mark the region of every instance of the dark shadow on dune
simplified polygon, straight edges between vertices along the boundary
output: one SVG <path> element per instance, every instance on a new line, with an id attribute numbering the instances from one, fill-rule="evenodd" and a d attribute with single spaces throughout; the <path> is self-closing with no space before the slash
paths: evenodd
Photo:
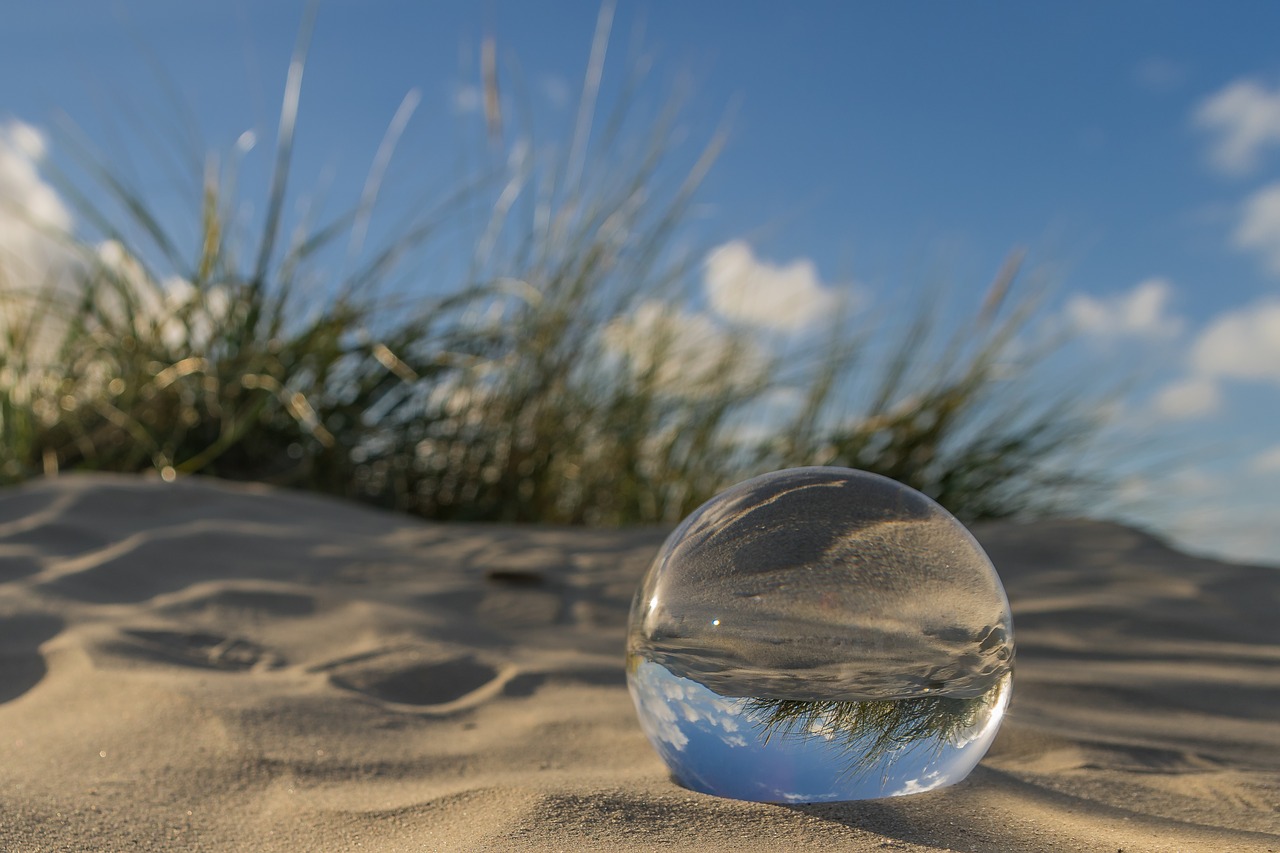
<path id="1" fill-rule="evenodd" d="M 87 474 L 65 477 L 70 486 L 79 490 L 74 505 L 64 510 L 64 515 L 91 520 L 95 529 L 108 532 L 114 538 L 121 538 L 197 518 L 214 523 L 250 522 L 255 524 L 294 527 L 319 513 L 324 517 L 326 529 L 335 534 L 379 535 L 397 530 L 412 522 L 400 517 L 329 497 L 280 489 L 271 490 L 199 476 L 181 478 L 174 484 L 127 476 L 118 477 Z"/>
<path id="2" fill-rule="evenodd" d="M 0 495 L 0 534 L 29 523 L 31 518 L 50 511 L 60 499 L 59 491 L 52 489 L 46 490 L 15 488 L 6 488 Z"/>
<path id="3" fill-rule="evenodd" d="M 1007 827 L 993 825 L 990 815 L 974 814 L 974 822 L 967 824 L 957 821 L 955 805 L 938 809 L 935 804 L 937 796 L 955 796 L 957 788 L 950 788 L 946 794 L 926 794 L 882 799 L 831 803 L 778 805 L 783 809 L 864 832 L 876 833 L 894 841 L 966 853 L 988 853 L 997 849 L 1003 853 L 1044 853 L 1045 839 L 1035 832 L 1031 837 L 1019 837 Z M 975 768 L 970 780 L 977 778 L 977 784 L 983 784 L 985 778 L 984 767 Z M 973 780 L 961 784 L 967 787 L 974 786 Z M 880 846 L 897 847 L 891 841 Z"/>
<path id="4" fill-rule="evenodd" d="M 1044 683 L 1029 687 L 1038 703 L 1066 707 L 1082 705 L 1096 710 L 1119 714 L 1140 714 L 1149 709 L 1159 709 L 1165 713 L 1185 712 L 1219 718 L 1275 722 L 1280 708 L 1280 689 L 1274 686 L 1224 683 L 1207 688 L 1202 682 L 1163 680 L 1130 685 L 1105 684 L 1093 685 L 1059 685 Z M 1188 745 L 1210 741 L 1194 731 L 1188 731 L 1183 742 Z"/>
<path id="5" fill-rule="evenodd" d="M 1201 846 L 1224 843 L 1224 833 L 1229 833 L 1230 842 L 1240 845 L 1220 849 L 1271 849 L 1275 835 L 1159 816 L 1055 790 L 991 767 L 978 767 L 962 788 L 954 788 L 945 793 L 842 803 L 785 805 L 780 807 L 859 830 L 874 832 L 902 842 L 938 846 L 961 853 L 986 853 L 995 849 L 1005 853 L 1039 853 L 1048 848 L 1042 829 L 1032 825 L 1020 830 L 1010 825 L 1000 812 L 974 807 L 972 822 L 962 823 L 953 818 L 957 812 L 962 813 L 964 802 L 982 803 L 981 788 L 1000 788 L 1004 793 L 1043 810 L 1060 812 L 1064 816 L 1076 814 L 1121 821 L 1136 831 L 1149 833 L 1152 841 L 1162 841 L 1161 849 L 1176 849 L 1175 843 L 1192 839 Z M 960 809 L 955 802 L 943 809 L 934 807 L 934 796 L 960 797 Z"/>
<path id="6" fill-rule="evenodd" d="M 487 569 L 484 574 L 487 580 L 501 584 L 520 587 L 539 586 L 544 583 L 544 577 L 540 572 L 508 569 Z"/>
<path id="7" fill-rule="evenodd" d="M 58 634 L 64 626 L 63 620 L 50 614 L 20 614 L 0 619 L 0 705 L 21 696 L 38 684 L 46 674 L 47 667 L 39 648 L 42 643 Z"/>
<path id="8" fill-rule="evenodd" d="M 110 544 L 112 538 L 102 533 L 87 529 L 77 524 L 54 521 L 50 521 L 32 529 L 15 533 L 3 539 L 7 544 L 35 546 L 44 556 L 59 557 L 71 557 L 96 550 Z"/>
<path id="9" fill-rule="evenodd" d="M 902 842 L 930 845 L 944 841 L 948 849 L 973 853 L 990 850 L 990 846 L 984 843 L 965 845 L 964 839 L 946 835 L 936 822 L 921 817 L 911 803 L 898 799 L 875 800 L 822 804 L 799 804 L 778 806 L 797 813 L 846 826 L 852 829 L 874 833 Z M 1023 849 L 1011 846 L 1010 851 Z"/>
<path id="10" fill-rule="evenodd" d="M 603 668 L 550 673 L 522 673 L 510 679 L 503 687 L 503 694 L 512 697 L 528 697 L 537 692 L 544 684 L 551 683 L 580 684 L 589 686 L 625 688 L 626 684 L 625 670 L 619 667 L 607 669 Z"/>
<path id="11" fill-rule="evenodd" d="M 465 589 L 450 589 L 442 591 L 434 591 L 414 599 L 413 603 L 438 609 L 444 613 L 473 615 L 479 607 L 485 596 L 485 591 L 481 589 L 467 588 Z"/>
<path id="12" fill-rule="evenodd" d="M 0 583 L 8 582 L 32 575 L 40 571 L 42 567 L 37 559 L 27 556 L 12 556 L 10 557 L 0 558 Z"/>
<path id="13" fill-rule="evenodd" d="M 110 604 L 142 602 L 158 595 L 180 591 L 196 581 L 248 579 L 284 582 L 313 582 L 333 575 L 348 562 L 342 558 L 313 555 L 314 538 L 285 528 L 277 532 L 243 529 L 233 525 L 220 529 L 159 529 L 129 549 L 76 573 L 68 574 L 42 585 L 45 591 L 76 600 Z M 175 559 L 174 539 L 181 543 L 180 558 Z"/>

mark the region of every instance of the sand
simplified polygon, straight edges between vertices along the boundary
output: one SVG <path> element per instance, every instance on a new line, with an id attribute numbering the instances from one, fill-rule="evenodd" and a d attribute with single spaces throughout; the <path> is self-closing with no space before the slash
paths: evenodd
<path id="1" fill-rule="evenodd" d="M 625 684 L 622 650 L 629 597 L 666 531 L 605 531 L 426 524 L 410 518 L 259 486 L 75 475 L 0 491 L 0 850 L 421 851 L 469 850 L 1216 851 L 1280 849 L 1280 570 L 1222 564 L 1177 553 L 1147 535 L 1115 525 L 1075 521 L 982 527 L 975 531 L 1004 578 L 1014 614 L 1018 653 L 1012 706 L 991 752 L 963 784 L 918 796 L 825 806 L 782 806 L 717 799 L 677 787 L 638 727 Z"/>

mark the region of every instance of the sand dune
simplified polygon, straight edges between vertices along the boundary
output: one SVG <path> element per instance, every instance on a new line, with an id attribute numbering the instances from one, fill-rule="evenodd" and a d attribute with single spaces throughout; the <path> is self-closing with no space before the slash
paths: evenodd
<path id="1" fill-rule="evenodd" d="M 792 807 L 715 799 L 676 787 L 639 729 L 625 686 L 622 654 L 629 597 L 666 531 L 600 531 L 427 524 L 322 498 L 190 479 L 171 484 L 117 477 L 63 477 L 0 493 L 0 850 L 651 850 L 729 848 L 738 850 L 1179 851 L 1280 850 L 1280 570 L 1228 565 L 1178 554 L 1143 533 L 1090 521 L 991 526 L 975 531 L 1007 583 L 1018 645 L 1013 705 L 994 747 L 968 781 L 932 794 L 859 803 Z"/>

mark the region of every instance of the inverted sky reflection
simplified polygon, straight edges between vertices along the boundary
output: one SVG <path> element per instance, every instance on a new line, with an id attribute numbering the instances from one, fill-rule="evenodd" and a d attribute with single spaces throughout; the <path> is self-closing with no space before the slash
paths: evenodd
<path id="1" fill-rule="evenodd" d="M 858 758 L 837 735 L 822 731 L 765 738 L 760 720 L 745 709 L 745 700 L 722 697 L 693 680 L 676 676 L 652 661 L 636 661 L 630 682 L 644 731 L 683 785 L 703 792 L 736 799 L 775 802 L 817 802 L 865 799 L 919 793 L 959 782 L 974 768 L 993 740 L 1008 701 L 1007 681 L 1000 685 L 988 712 L 981 714 L 973 726 L 950 740 L 929 738 L 905 745 L 866 766 L 859 766 Z"/>

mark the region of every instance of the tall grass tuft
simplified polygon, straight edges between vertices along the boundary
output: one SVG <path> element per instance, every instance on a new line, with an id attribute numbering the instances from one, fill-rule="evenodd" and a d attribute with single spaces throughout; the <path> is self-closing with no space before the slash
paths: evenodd
<path id="1" fill-rule="evenodd" d="M 407 372 L 429 377 L 439 372 L 435 318 L 459 297 L 419 302 L 385 342 L 377 335 L 380 317 L 398 306 L 377 286 L 399 258 L 430 238 L 446 214 L 445 208 L 427 210 L 340 280 L 325 282 L 316 267 L 364 212 L 358 205 L 329 222 L 281 241 L 294 130 L 312 14 L 302 28 L 285 89 L 266 215 L 255 242 L 236 238 L 235 213 L 241 205 L 233 169 L 220 170 L 210 156 L 196 213 L 199 225 L 196 244 L 184 248 L 136 191 L 85 145 L 69 142 L 91 186 L 51 168 L 57 186 L 98 234 L 98 241 L 61 236 L 67 256 L 60 275 L 73 280 L 70 286 L 7 289 L 11 306 L 0 396 L 4 435 L 0 473 L 8 481 L 61 470 L 157 471 L 166 479 L 197 473 L 235 479 L 258 480 L 339 494 L 353 494 L 353 453 L 378 429 L 370 413 L 395 410 L 394 396 Z M 387 346 L 407 342 L 399 358 Z"/>
<path id="2" fill-rule="evenodd" d="M 1012 364 L 1033 381 L 1040 353 L 1026 349 L 1035 299 L 1006 301 L 1016 264 L 1003 271 L 979 315 L 940 346 L 940 324 L 923 310 L 896 342 L 832 321 L 823 345 L 798 362 L 697 307 L 701 252 L 682 248 L 689 207 L 725 140 L 719 133 L 682 169 L 668 141 L 680 113 L 674 100 L 656 117 L 635 115 L 625 96 L 592 134 L 611 9 L 602 10 L 571 146 L 561 154 L 516 143 L 502 168 L 465 181 L 440 203 L 428 206 L 340 277 L 326 274 L 341 243 L 362 247 L 382 170 L 416 100 L 408 97 L 394 120 L 360 203 L 330 221 L 284 233 L 294 134 L 314 5 L 300 35 L 285 89 L 265 216 L 254 240 L 240 233 L 234 214 L 244 198 L 232 168 L 205 167 L 193 246 L 173 237 L 143 196 L 84 146 L 77 148 L 88 181 L 50 170 L 96 235 L 62 236 L 74 287 L 35 281 L 0 289 L 8 315 L 0 348 L 0 478 L 7 482 L 64 470 L 155 471 L 168 480 L 187 473 L 267 482 L 354 498 L 432 518 L 609 525 L 674 522 L 728 484 L 773 467 L 836 463 L 883 473 L 926 492 L 966 520 L 1045 512 L 1080 494 L 1088 479 L 1065 455 L 1094 434 L 1096 406 L 1063 393 L 1016 394 L 1006 376 Z M 406 272 L 422 284 L 432 270 L 413 261 L 463 209 L 484 201 L 488 211 L 464 277 L 449 287 L 413 291 L 388 285 Z M 486 61 L 489 136 L 501 139 L 504 126 L 492 62 Z M 762 403 L 782 387 L 802 400 L 789 416 L 762 416 Z M 878 367 L 866 355 L 887 348 L 892 356 Z"/>
<path id="3" fill-rule="evenodd" d="M 1034 290 L 1003 310 L 1021 266 L 1022 254 L 1014 251 L 993 280 L 977 314 L 943 338 L 934 309 L 918 309 L 899 338 L 888 342 L 886 364 L 864 386 L 869 401 L 857 415 L 837 424 L 818 437 L 813 458 L 822 464 L 837 464 L 883 474 L 929 495 L 967 522 L 1007 517 L 1045 515 L 1075 507 L 1082 497 L 1105 488 L 1104 473 L 1082 463 L 1102 422 L 1104 392 L 1084 398 L 1067 386 L 1045 393 L 1037 368 L 1059 343 L 1032 324 L 1040 294 Z"/>

